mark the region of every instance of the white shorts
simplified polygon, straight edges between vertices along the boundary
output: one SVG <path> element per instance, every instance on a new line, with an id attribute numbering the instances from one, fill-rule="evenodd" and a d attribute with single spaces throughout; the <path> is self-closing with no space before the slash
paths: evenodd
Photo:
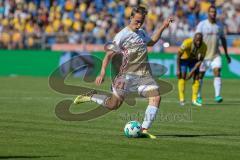
<path id="1" fill-rule="evenodd" d="M 145 76 L 127 75 L 122 75 L 116 77 L 112 86 L 113 94 L 118 97 L 121 98 L 125 98 L 129 96 L 131 95 L 129 94 L 134 94 L 134 93 L 144 97 L 148 97 L 150 92 L 151 94 L 152 92 L 151 96 L 154 96 L 156 93 L 157 92 L 159 96 L 158 90 L 159 92 L 159 87 L 155 81 L 151 76 Z"/>
<path id="2" fill-rule="evenodd" d="M 201 71 L 199 72 L 204 72 L 208 70 L 210 68 L 212 69 L 217 68 L 221 68 L 222 66 L 222 60 L 221 56 L 218 56 L 213 59 L 211 60 L 204 60 L 201 65 L 199 70 Z"/>

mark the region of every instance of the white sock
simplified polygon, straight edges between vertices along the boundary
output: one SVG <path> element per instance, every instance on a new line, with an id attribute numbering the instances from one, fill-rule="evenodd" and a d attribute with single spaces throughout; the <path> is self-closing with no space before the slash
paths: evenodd
<path id="1" fill-rule="evenodd" d="M 105 102 L 108 97 L 105 95 L 93 94 L 93 96 L 91 98 L 92 101 L 97 103 L 98 104 L 102 105 L 103 107 L 105 103 Z"/>
<path id="2" fill-rule="evenodd" d="M 151 125 L 155 118 L 157 114 L 158 108 L 158 107 L 150 105 L 148 105 L 147 110 L 146 108 L 144 120 L 142 124 L 142 128 L 145 129 L 147 129 L 151 127 Z"/>
<path id="3" fill-rule="evenodd" d="M 203 82 L 203 79 L 199 79 L 199 84 L 198 97 L 203 97 L 201 95 Z"/>
<path id="4" fill-rule="evenodd" d="M 220 96 L 221 90 L 221 77 L 215 77 L 214 80 L 214 85 L 215 93 L 215 97 Z"/>

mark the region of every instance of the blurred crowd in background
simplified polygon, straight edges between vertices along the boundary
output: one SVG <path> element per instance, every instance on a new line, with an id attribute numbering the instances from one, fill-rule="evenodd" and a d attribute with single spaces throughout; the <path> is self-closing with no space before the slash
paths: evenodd
<path id="1" fill-rule="evenodd" d="M 172 45 L 179 45 L 183 39 L 193 35 L 195 28 L 199 21 L 207 18 L 208 7 L 214 3 L 217 7 L 218 18 L 225 26 L 226 32 L 229 36 L 228 41 L 228 46 L 240 46 L 240 41 L 239 37 L 240 29 L 240 0 L 151 0 L 66 0 L 0 0 L 0 47 L 8 49 L 23 48 L 40 48 L 45 49 L 56 43 L 80 43 L 103 44 L 111 40 L 118 31 L 128 24 L 132 6 L 142 4 L 148 8 L 148 15 L 144 27 L 150 36 L 156 27 L 160 26 L 164 19 L 172 15 L 176 17 L 175 21 L 170 28 L 164 31 L 162 40 L 160 42 L 167 41 Z"/>

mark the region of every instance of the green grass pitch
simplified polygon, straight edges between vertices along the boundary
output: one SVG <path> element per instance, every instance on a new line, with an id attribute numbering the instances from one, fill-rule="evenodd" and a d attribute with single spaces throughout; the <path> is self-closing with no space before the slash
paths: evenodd
<path id="1" fill-rule="evenodd" d="M 240 93 L 239 80 L 223 80 L 223 103 L 217 105 L 213 100 L 213 91 L 212 80 L 205 80 L 203 92 L 205 103 L 203 107 L 198 107 L 192 106 L 189 102 L 184 108 L 178 105 L 177 97 L 176 80 L 167 80 L 175 86 L 175 89 L 167 95 L 163 96 L 160 111 L 156 120 L 151 129 L 151 132 L 159 137 L 155 140 L 143 138 L 133 139 L 124 137 L 123 130 L 125 123 L 131 119 L 141 119 L 147 105 L 147 101 L 139 101 L 135 107 L 130 107 L 124 104 L 121 108 L 95 120 L 84 122 L 71 122 L 58 119 L 55 114 L 55 105 L 64 98 L 72 98 L 75 96 L 59 94 L 48 87 L 48 78 L 16 77 L 2 77 L 0 80 L 0 159 L 44 159 L 57 160 L 62 159 L 75 160 L 82 160 L 111 159 L 115 160 L 126 159 L 142 159 L 157 160 L 161 159 L 174 160 L 221 160 L 225 159 L 240 160 Z M 82 112 L 98 106 L 92 103 L 88 103 L 83 105 L 72 105 L 71 111 L 75 112 Z M 190 103 L 191 83 L 188 82 L 187 93 L 186 97 Z M 78 79 L 68 80 L 74 84 L 81 84 Z M 111 84 L 106 82 L 102 87 L 106 89 Z"/>

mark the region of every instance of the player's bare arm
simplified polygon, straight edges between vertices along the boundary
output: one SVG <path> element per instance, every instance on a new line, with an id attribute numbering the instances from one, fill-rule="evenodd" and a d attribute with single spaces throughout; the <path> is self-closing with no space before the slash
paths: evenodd
<path id="1" fill-rule="evenodd" d="M 174 18 L 172 17 L 170 17 L 164 21 L 162 26 L 158 29 L 157 30 L 153 35 L 151 38 L 150 43 L 149 41 L 147 45 L 150 46 L 152 46 L 157 43 L 157 42 L 160 38 L 161 36 L 163 31 L 167 28 L 168 28 L 169 24 L 173 22 L 174 20 Z"/>
<path id="2" fill-rule="evenodd" d="M 177 55 L 177 77 L 180 77 L 180 58 L 182 55 L 184 53 L 179 51 Z"/>
<path id="3" fill-rule="evenodd" d="M 225 36 L 222 36 L 220 37 L 221 41 L 224 51 L 225 55 L 227 59 L 228 63 L 231 63 L 231 59 L 228 53 L 227 46 L 227 42 Z"/>
<path id="4" fill-rule="evenodd" d="M 189 73 L 186 78 L 186 80 L 187 80 L 191 79 L 195 72 L 200 66 L 202 62 L 202 61 L 203 60 L 199 61 L 195 64 L 193 68 Z"/>
<path id="5" fill-rule="evenodd" d="M 100 85 L 102 83 L 105 76 L 105 73 L 107 66 L 114 55 L 116 53 L 112 51 L 108 51 L 107 53 L 106 51 L 106 54 L 103 60 L 100 74 L 96 79 L 95 82 L 96 85 Z"/>
<path id="6" fill-rule="evenodd" d="M 193 68 L 188 75 L 186 79 L 187 80 L 191 79 L 197 69 L 200 69 L 198 68 L 202 65 L 201 64 L 203 61 L 205 57 L 205 52 L 200 58 L 196 64 L 195 64 Z"/>

